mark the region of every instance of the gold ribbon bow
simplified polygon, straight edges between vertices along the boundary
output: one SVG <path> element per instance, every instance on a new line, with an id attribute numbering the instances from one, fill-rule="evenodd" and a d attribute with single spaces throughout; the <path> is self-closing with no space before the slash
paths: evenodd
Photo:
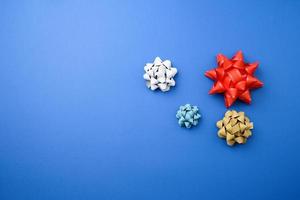
<path id="1" fill-rule="evenodd" d="M 253 124 L 245 114 L 244 112 L 238 112 L 234 110 L 230 110 L 225 113 L 225 114 L 224 118 L 216 123 L 216 126 L 219 128 L 218 135 L 221 138 L 225 138 L 227 142 L 228 145 L 232 146 L 237 142 L 238 144 L 242 144 L 246 143 L 248 136 L 249 138 L 252 134 L 251 129 L 253 129 Z"/>

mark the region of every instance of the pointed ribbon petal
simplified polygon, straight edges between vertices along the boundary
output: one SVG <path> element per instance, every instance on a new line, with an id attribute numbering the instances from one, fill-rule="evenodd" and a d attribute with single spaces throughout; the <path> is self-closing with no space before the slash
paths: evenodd
<path id="1" fill-rule="evenodd" d="M 246 79 L 247 85 L 247 87 L 252 88 L 258 88 L 263 86 L 263 83 L 256 78 L 250 75 L 248 75 Z"/>
<path id="2" fill-rule="evenodd" d="M 258 62 L 254 62 L 256 63 L 249 64 L 245 69 L 248 74 L 253 75 L 253 74 L 257 68 L 258 66 Z"/>
<path id="3" fill-rule="evenodd" d="M 219 80 L 218 82 L 216 82 L 209 92 L 209 94 L 222 93 L 226 90 L 225 89 L 223 85 Z"/>
<path id="4" fill-rule="evenodd" d="M 243 54 L 241 50 L 239 50 L 234 56 L 232 59 L 234 61 L 243 61 Z"/>
<path id="5" fill-rule="evenodd" d="M 207 76 L 209 78 L 213 80 L 217 80 L 217 74 L 215 69 L 211 69 L 213 70 L 209 70 L 205 72 L 205 76 Z"/>
<path id="6" fill-rule="evenodd" d="M 251 103 L 251 97 L 250 92 L 251 91 L 247 90 L 244 92 L 240 95 L 239 94 L 239 99 L 249 104 Z"/>

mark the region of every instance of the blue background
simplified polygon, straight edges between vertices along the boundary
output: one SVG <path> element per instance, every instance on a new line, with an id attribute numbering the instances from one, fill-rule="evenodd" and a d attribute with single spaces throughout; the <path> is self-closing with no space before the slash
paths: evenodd
<path id="1" fill-rule="evenodd" d="M 176 1 L 85 1 L 63 0 L 25 1 L 1 0 L 0 7 L 0 200 L 100 199 L 104 200 L 147 199 L 151 200 L 204 199 L 300 199 L 300 193 L 299 96 L 299 69 L 300 1 L 293 0 L 271 1 Z M 252 93 L 253 102 L 251 106 L 237 102 L 232 108 L 245 111 L 255 125 L 254 134 L 246 145 L 229 148 L 224 140 L 218 139 L 215 124 L 223 115 L 226 110 L 222 96 L 211 96 L 207 94 L 213 83 L 202 74 L 216 65 L 215 55 L 222 53 L 230 57 L 239 49 L 243 50 L 247 62 L 260 61 L 260 66 L 255 75 L 265 83 L 264 87 Z M 153 61 L 156 56 L 171 60 L 179 72 L 176 78 L 176 87 L 166 93 L 148 91 L 142 78 L 144 63 Z M 175 115 L 179 106 L 186 103 L 198 105 L 203 117 L 198 127 L 188 130 L 178 127 Z"/>

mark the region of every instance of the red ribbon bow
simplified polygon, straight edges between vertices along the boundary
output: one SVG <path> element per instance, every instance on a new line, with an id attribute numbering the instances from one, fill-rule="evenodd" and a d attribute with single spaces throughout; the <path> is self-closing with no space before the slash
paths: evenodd
<path id="1" fill-rule="evenodd" d="M 224 93 L 225 105 L 228 109 L 237 99 L 239 99 L 249 104 L 251 103 L 251 99 L 250 90 L 253 89 L 262 87 L 264 84 L 253 75 L 258 66 L 258 62 L 253 63 L 249 64 L 244 62 L 242 51 L 238 51 L 232 59 L 229 59 L 225 56 L 221 54 L 217 54 L 217 59 L 218 67 L 214 69 L 205 72 L 205 76 L 215 81 L 214 85 L 209 92 L 209 94 Z"/>

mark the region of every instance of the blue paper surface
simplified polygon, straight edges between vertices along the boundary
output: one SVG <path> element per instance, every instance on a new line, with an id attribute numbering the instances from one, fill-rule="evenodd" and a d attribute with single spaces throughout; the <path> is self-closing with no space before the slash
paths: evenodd
<path id="1" fill-rule="evenodd" d="M 141 199 L 146 200 L 253 199 L 300 199 L 299 173 L 300 161 L 299 107 L 300 1 L 291 0 L 265 1 L 217 1 L 104 1 L 88 0 L 84 1 L 64 0 L 27 1 L 1 0 L 0 6 L 0 200 L 42 200 L 79 199 L 124 200 Z M 252 92 L 252 105 L 237 102 L 231 109 L 245 112 L 254 123 L 253 135 L 245 145 L 229 148 L 224 140 L 218 138 L 215 124 L 226 112 L 222 95 L 207 95 L 213 82 L 204 76 L 204 72 L 216 66 L 216 54 L 222 53 L 230 57 L 240 48 L 244 53 L 247 62 L 259 61 L 260 65 L 255 75 L 266 84 L 261 88 Z M 149 91 L 142 76 L 145 63 L 152 62 L 156 56 L 170 60 L 177 69 L 176 86 L 166 93 Z M 199 106 L 202 117 L 198 126 L 188 130 L 178 126 L 175 115 L 179 106 L 187 103 Z"/>

